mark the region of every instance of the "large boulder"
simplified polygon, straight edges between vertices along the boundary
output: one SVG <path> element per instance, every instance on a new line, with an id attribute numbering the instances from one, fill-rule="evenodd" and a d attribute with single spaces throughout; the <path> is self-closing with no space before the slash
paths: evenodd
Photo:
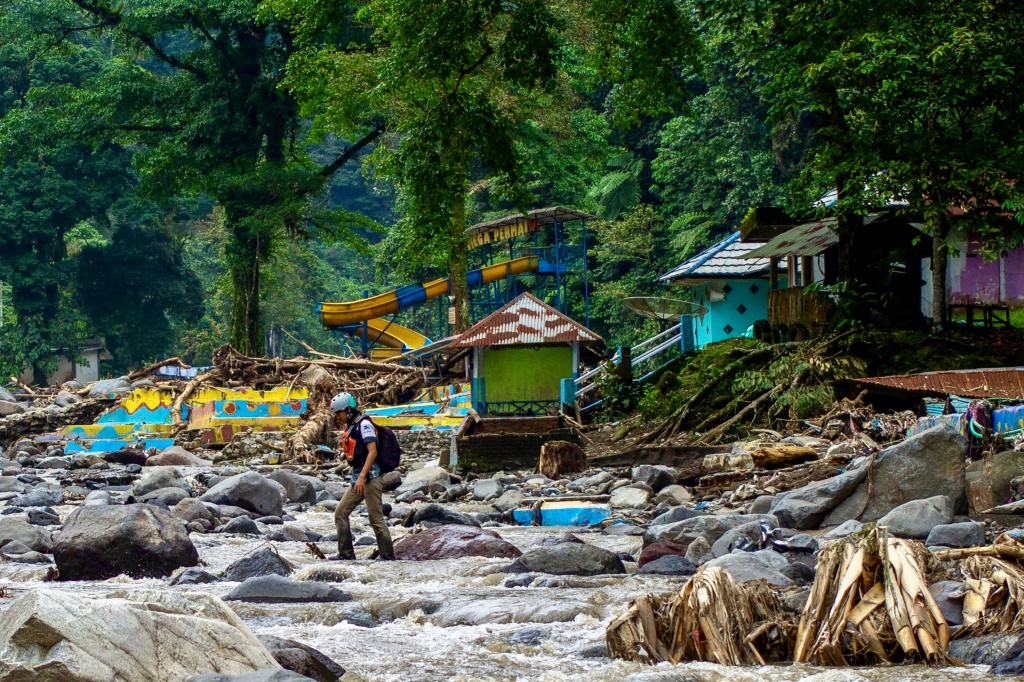
<path id="1" fill-rule="evenodd" d="M 637 561 L 638 568 L 642 568 L 646 564 L 662 557 L 671 555 L 686 556 L 687 547 L 671 542 L 653 543 L 643 548 Z"/>
<path id="2" fill-rule="evenodd" d="M 155 490 L 137 498 L 140 503 L 156 503 L 162 506 L 169 508 L 173 507 L 183 500 L 190 497 L 189 492 L 177 487 L 169 487 Z"/>
<path id="3" fill-rule="evenodd" d="M 902 442 L 887 448 L 877 455 L 873 466 L 871 492 L 868 496 L 868 480 L 863 481 L 854 492 L 827 516 L 822 525 L 836 525 L 855 517 L 864 522 L 876 521 L 893 509 L 909 501 L 943 495 L 951 499 L 954 513 L 967 513 L 967 501 L 965 487 L 965 444 L 962 436 L 950 426 L 942 424 L 921 432 Z"/>
<path id="4" fill-rule="evenodd" d="M 395 490 L 399 494 L 412 491 L 417 491 L 426 492 L 433 483 L 439 483 L 445 487 L 451 485 L 451 480 L 447 471 L 441 467 L 435 466 L 427 466 L 412 471 L 406 474 L 401 485 Z"/>
<path id="5" fill-rule="evenodd" d="M 457 559 L 467 557 L 492 557 L 515 558 L 523 554 L 517 547 L 504 540 L 495 532 L 470 526 L 458 525 L 442 525 L 411 535 L 405 536 L 395 543 L 395 555 L 397 559 L 419 561 L 426 560 Z"/>
<path id="6" fill-rule="evenodd" d="M 559 575 L 586 575 L 621 574 L 626 572 L 619 555 L 608 550 L 588 544 L 567 542 L 555 545 L 534 547 L 529 549 L 504 569 L 505 573 L 543 573 Z"/>
<path id="7" fill-rule="evenodd" d="M 614 509 L 644 509 L 650 504 L 651 494 L 649 491 L 639 487 L 626 486 L 619 488 L 612 492 L 609 502 L 609 506 Z"/>
<path id="8" fill-rule="evenodd" d="M 345 673 L 344 668 L 318 650 L 305 644 L 291 640 L 268 635 L 258 635 L 259 639 L 283 668 L 320 682 L 338 682 Z"/>
<path id="9" fill-rule="evenodd" d="M 314 679 L 287 669 L 267 669 L 241 675 L 227 675 L 211 673 L 200 675 L 190 678 L 185 682 L 312 682 Z"/>
<path id="10" fill-rule="evenodd" d="M 497 498 L 503 493 L 504 489 L 503 485 L 498 480 L 491 478 L 481 479 L 475 482 L 472 489 L 474 500 L 484 501 Z"/>
<path id="11" fill-rule="evenodd" d="M 632 483 L 643 483 L 651 487 L 655 493 L 659 492 L 666 487 L 675 484 L 677 474 L 675 470 L 667 466 L 655 465 L 640 465 L 632 469 L 631 476 Z"/>
<path id="12" fill-rule="evenodd" d="M 147 471 L 139 480 L 134 483 L 132 490 L 133 495 L 138 498 L 157 490 L 172 487 L 177 487 L 189 493 L 191 487 L 176 467 L 159 467 Z"/>
<path id="13" fill-rule="evenodd" d="M 965 481 L 970 513 L 980 513 L 1008 502 L 1013 494 L 1011 483 L 1017 477 L 1024 476 L 1024 452 L 1004 451 L 970 463 L 966 466 Z"/>
<path id="14" fill-rule="evenodd" d="M 212 524 L 215 522 L 216 518 L 208 506 L 199 500 L 194 498 L 185 498 L 175 504 L 173 508 L 170 510 L 171 514 L 188 522 L 194 521 L 205 520 Z"/>
<path id="15" fill-rule="evenodd" d="M 311 478 L 300 475 L 292 471 L 280 469 L 266 476 L 271 480 L 275 481 L 284 487 L 288 502 L 314 504 L 316 503 L 317 491 Z"/>
<path id="16" fill-rule="evenodd" d="M 91 599 L 72 593 L 35 589 L 16 600 L 0 620 L 0 682 L 27 680 L 91 682 L 153 682 L 161 680 L 184 680 L 201 673 L 214 672 L 234 675 L 279 666 L 272 656 L 231 609 L 218 598 L 210 594 L 145 591 L 133 593 L 129 599 Z"/>
<path id="17" fill-rule="evenodd" d="M 220 505 L 231 505 L 239 507 L 262 516 L 281 516 L 286 493 L 284 487 L 279 483 L 266 478 L 255 472 L 246 472 L 228 478 L 216 484 L 200 497 L 200 500 Z"/>
<path id="18" fill-rule="evenodd" d="M 13 516 L 0 517 L 0 550 L 9 543 L 16 541 L 34 551 L 46 554 L 53 553 L 53 543 L 50 533 L 33 524 L 29 524 L 24 518 Z"/>
<path id="19" fill-rule="evenodd" d="M 480 523 L 472 517 L 467 514 L 450 509 L 437 504 L 427 504 L 416 511 L 413 517 L 413 523 L 426 523 L 440 525 L 455 525 L 474 526 L 479 527 Z"/>
<path id="20" fill-rule="evenodd" d="M 145 461 L 144 465 L 148 467 L 155 466 L 200 466 L 209 465 L 210 462 L 199 457 L 179 446 L 169 446 L 157 454 L 149 458 Z"/>
<path id="21" fill-rule="evenodd" d="M 745 515 L 703 515 L 672 523 L 654 525 L 650 526 L 643 536 L 643 546 L 660 542 L 673 542 L 685 547 L 698 537 L 702 537 L 713 545 L 720 537 L 733 528 L 765 517 L 760 517 Z"/>
<path id="22" fill-rule="evenodd" d="M 105 397 L 122 395 L 131 391 L 130 381 L 127 376 L 117 378 L 98 381 L 91 385 L 88 393 L 89 397 Z"/>
<path id="23" fill-rule="evenodd" d="M 936 526 L 952 523 L 954 517 L 952 503 L 948 497 L 942 495 L 925 499 L 913 500 L 898 506 L 878 520 L 878 525 L 887 527 L 890 533 L 898 537 L 917 539 L 925 539 Z"/>
<path id="24" fill-rule="evenodd" d="M 59 505 L 63 503 L 65 495 L 63 490 L 56 490 L 42 487 L 38 487 L 8 501 L 8 506 L 25 508 L 32 507 L 49 507 Z"/>
<path id="25" fill-rule="evenodd" d="M 660 575 L 691 576 L 696 572 L 696 568 L 692 562 L 684 557 L 676 555 L 666 555 L 647 563 L 638 569 L 636 575 Z"/>
<path id="26" fill-rule="evenodd" d="M 979 522 L 970 521 L 966 522 L 937 525 L 931 529 L 926 540 L 926 546 L 935 547 L 967 548 L 985 545 L 985 525 Z"/>
<path id="27" fill-rule="evenodd" d="M 140 466 L 144 466 L 148 459 L 146 453 L 139 449 L 129 447 L 115 451 L 103 453 L 101 456 L 107 463 L 126 465 L 135 464 Z"/>
<path id="28" fill-rule="evenodd" d="M 782 526 L 802 530 L 816 529 L 831 512 L 852 494 L 866 478 L 868 474 L 867 460 L 860 460 L 843 473 L 825 480 L 813 482 L 795 490 L 777 495 L 770 504 L 769 512 L 777 518 Z"/>
<path id="29" fill-rule="evenodd" d="M 673 506 L 687 504 L 691 503 L 693 499 L 691 494 L 684 486 L 672 484 L 661 489 L 654 498 L 655 504 L 666 504 Z"/>
<path id="30" fill-rule="evenodd" d="M 779 587 L 791 587 L 795 582 L 783 572 L 789 571 L 789 562 L 779 553 L 767 549 L 754 552 L 735 552 L 712 560 L 704 566 L 709 567 L 718 567 L 728 572 L 738 584 L 757 579 L 765 579 L 769 584 Z"/>
<path id="31" fill-rule="evenodd" d="M 737 526 L 729 530 L 713 543 L 711 549 L 712 556 L 716 558 L 726 555 L 737 549 L 744 551 L 748 551 L 760 549 L 761 529 L 762 521 L 754 521 Z M 762 522 L 770 529 L 777 527 L 777 523 L 773 521 Z"/>
<path id="32" fill-rule="evenodd" d="M 136 504 L 130 505 L 78 507 L 68 518 L 54 543 L 53 552 L 61 580 L 101 580 L 123 574 L 135 577 L 168 577 L 176 568 L 198 565 L 198 553 L 181 521 L 162 509 L 150 505 Z"/>
<path id="33" fill-rule="evenodd" d="M 275 552 L 267 547 L 263 547 L 235 561 L 225 569 L 223 576 L 226 580 L 240 582 L 252 577 L 262 576 L 274 574 L 284 576 L 291 574 L 291 566 Z"/>
<path id="34" fill-rule="evenodd" d="M 327 584 L 318 582 L 299 582 L 278 574 L 270 574 L 246 579 L 226 596 L 225 600 L 261 603 L 345 602 L 352 600 L 349 595 Z"/>

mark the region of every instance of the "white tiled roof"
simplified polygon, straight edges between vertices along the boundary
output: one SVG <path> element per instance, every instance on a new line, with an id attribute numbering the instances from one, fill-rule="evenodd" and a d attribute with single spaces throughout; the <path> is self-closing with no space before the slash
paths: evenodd
<path id="1" fill-rule="evenodd" d="M 743 256 L 763 245 L 759 243 L 745 243 L 740 241 L 740 232 L 735 232 L 721 241 L 689 259 L 671 271 L 658 278 L 659 282 L 668 283 L 678 280 L 737 277 L 742 278 L 766 275 L 769 270 L 769 258 L 748 259 Z M 785 269 L 785 262 L 780 262 L 780 271 Z"/>

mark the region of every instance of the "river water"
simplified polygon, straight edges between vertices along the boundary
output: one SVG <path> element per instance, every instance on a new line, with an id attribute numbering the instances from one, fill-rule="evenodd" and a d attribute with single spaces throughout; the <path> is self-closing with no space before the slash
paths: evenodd
<path id="1" fill-rule="evenodd" d="M 297 640 L 323 651 L 350 671 L 345 680 L 373 680 L 410 682 L 491 680 L 495 681 L 672 682 L 785 682 L 808 679 L 817 682 L 980 680 L 1006 679 L 988 675 L 985 667 L 932 670 L 921 666 L 861 669 L 825 669 L 797 666 L 738 668 L 702 663 L 648 667 L 607 658 L 603 648 L 605 625 L 624 610 L 632 598 L 649 591 L 666 595 L 677 589 L 681 579 L 664 577 L 568 577 L 561 588 L 503 588 L 504 575 L 496 572 L 508 560 L 476 558 L 426 562 L 318 562 L 302 543 L 274 543 L 283 557 L 299 566 L 294 577 L 325 579 L 352 596 L 352 602 L 335 604 L 257 604 L 229 602 L 254 632 Z M 132 589 L 185 589 L 225 596 L 237 583 L 219 583 L 178 588 L 156 579 L 133 580 L 122 577 L 100 582 L 44 583 L 45 570 L 7 562 L 0 565 L 0 582 L 13 598 L 37 586 L 89 595 L 130 597 Z M 192 534 L 206 569 L 216 574 L 233 561 L 265 544 L 262 539 L 237 536 Z M 615 537 L 582 531 L 579 537 L 614 551 L 639 552 L 639 537 Z M 523 549 L 545 534 L 558 533 L 558 528 L 494 528 L 508 541 Z M 294 514 L 298 526 L 322 533 L 333 532 L 333 515 L 311 511 Z M 353 518 L 356 535 L 369 533 L 363 517 Z M 75 507 L 59 507 L 62 520 Z M 5 610 L 13 600 L 0 598 L 0 610 Z M 335 551 L 325 543 L 320 546 L 327 554 Z M 392 529 L 397 538 L 405 529 Z"/>

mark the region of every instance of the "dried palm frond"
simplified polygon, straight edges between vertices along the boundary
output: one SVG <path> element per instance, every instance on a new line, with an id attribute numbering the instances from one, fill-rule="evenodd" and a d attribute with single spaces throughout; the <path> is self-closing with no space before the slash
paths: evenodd
<path id="1" fill-rule="evenodd" d="M 975 556 L 969 557 L 960 564 L 959 569 L 965 580 L 966 591 L 963 609 L 964 627 L 957 633 L 957 637 L 970 636 L 1000 632 L 1011 632 L 1024 629 L 1024 569 L 1017 562 L 998 556 Z M 997 538 L 993 547 L 1005 546 L 1010 547 L 1016 541 L 1004 535 Z"/>

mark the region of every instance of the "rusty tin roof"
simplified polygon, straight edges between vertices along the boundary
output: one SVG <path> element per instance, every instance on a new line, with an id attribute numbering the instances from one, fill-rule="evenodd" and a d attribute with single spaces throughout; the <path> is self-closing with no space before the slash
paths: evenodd
<path id="1" fill-rule="evenodd" d="M 460 336 L 450 347 L 459 348 L 490 346 L 509 346 L 566 343 L 574 342 L 585 343 L 603 343 L 601 337 L 528 293 L 524 293 L 500 309 L 478 322 Z"/>
<path id="2" fill-rule="evenodd" d="M 941 371 L 860 379 L 856 383 L 869 386 L 876 386 L 929 395 L 949 395 L 970 398 L 1024 399 L 1024 367 L 999 368 Z"/>

